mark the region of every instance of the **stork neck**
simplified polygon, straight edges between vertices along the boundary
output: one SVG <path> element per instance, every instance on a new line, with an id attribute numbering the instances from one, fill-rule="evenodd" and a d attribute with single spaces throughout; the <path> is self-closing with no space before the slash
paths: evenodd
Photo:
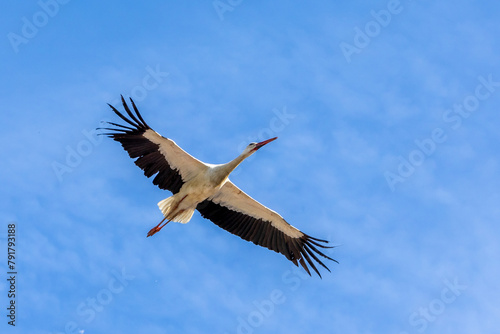
<path id="1" fill-rule="evenodd" d="M 242 160 L 244 160 L 250 156 L 250 154 L 243 152 L 235 158 L 227 163 L 226 165 L 227 171 L 228 169 L 228 174 L 230 173 L 244 161 Z"/>
<path id="2" fill-rule="evenodd" d="M 224 169 L 228 176 L 243 160 L 244 160 L 250 155 L 252 155 L 245 152 L 244 152 L 237 156 L 236 158 L 229 162 L 224 165 Z"/>

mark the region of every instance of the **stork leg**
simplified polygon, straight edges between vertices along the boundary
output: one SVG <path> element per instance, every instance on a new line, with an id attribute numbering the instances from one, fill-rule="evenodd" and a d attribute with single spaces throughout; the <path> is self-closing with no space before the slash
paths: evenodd
<path id="1" fill-rule="evenodd" d="M 168 224 L 171 220 L 169 220 L 162 225 L 161 224 L 165 221 L 166 217 L 158 224 L 158 225 L 154 227 L 148 232 L 147 237 L 149 237 L 160 231 L 164 226 Z"/>
<path id="2" fill-rule="evenodd" d="M 148 232 L 147 237 L 149 237 L 160 231 L 163 227 L 167 225 L 173 218 L 170 219 L 162 225 L 162 224 L 167 218 L 166 216 L 158 225 L 154 227 Z M 173 211 L 177 209 L 180 204 L 188 195 L 185 195 L 171 210 Z M 181 210 L 180 212 L 175 215 L 174 216 L 174 217 L 178 215 L 180 213 L 184 211 L 185 210 Z"/>

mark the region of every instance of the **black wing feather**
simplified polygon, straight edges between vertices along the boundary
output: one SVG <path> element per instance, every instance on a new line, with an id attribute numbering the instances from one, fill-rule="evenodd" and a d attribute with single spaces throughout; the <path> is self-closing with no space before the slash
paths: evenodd
<path id="1" fill-rule="evenodd" d="M 210 220 L 220 227 L 248 241 L 282 254 L 297 266 L 301 265 L 310 276 L 309 266 L 321 277 L 315 263 L 319 264 L 329 270 L 319 259 L 318 255 L 324 258 L 337 262 L 320 251 L 317 247 L 324 248 L 333 248 L 325 245 L 327 241 L 303 234 L 299 237 L 291 237 L 273 226 L 270 221 L 253 217 L 208 200 L 199 203 L 197 207 L 202 216 Z M 144 171 L 145 176 L 150 177 L 154 176 L 153 183 L 161 188 L 177 193 L 184 183 L 178 170 L 172 167 L 160 151 L 160 146 L 145 137 L 144 133 L 151 129 L 143 119 L 132 99 L 130 99 L 133 109 L 133 113 L 122 96 L 121 101 L 129 119 L 110 104 L 111 110 L 129 125 L 123 125 L 111 122 L 106 122 L 116 128 L 101 128 L 112 132 L 101 133 L 119 142 L 128 153 L 131 158 L 136 159 L 134 163 Z"/>
<path id="2" fill-rule="evenodd" d="M 112 131 L 107 133 L 101 133 L 119 142 L 128 153 L 131 158 L 136 159 L 134 163 L 144 171 L 145 176 L 150 177 L 156 174 L 153 183 L 162 189 L 168 190 L 175 194 L 177 193 L 184 183 L 180 174 L 177 170 L 171 167 L 163 155 L 159 150 L 159 145 L 150 141 L 150 140 L 143 136 L 144 132 L 151 129 L 143 119 L 132 99 L 130 98 L 135 114 L 131 111 L 122 95 L 121 99 L 123 106 L 130 119 L 125 116 L 121 113 L 113 106 L 109 104 L 114 113 L 131 126 L 108 122 L 108 124 L 117 128 L 99 128 Z"/>
<path id="3" fill-rule="evenodd" d="M 319 259 L 318 255 L 327 259 L 338 262 L 323 253 L 316 247 L 327 248 L 333 248 L 320 243 L 326 243 L 328 241 L 311 237 L 305 234 L 299 238 L 294 238 L 287 235 L 273 226 L 271 222 L 255 218 L 230 209 L 220 204 L 215 203 L 207 199 L 199 204 L 197 208 L 203 217 L 208 219 L 220 227 L 231 233 L 239 236 L 243 239 L 282 254 L 297 266 L 300 264 L 310 276 L 309 266 L 321 277 L 315 263 L 319 264 L 330 271 L 323 262 Z"/>

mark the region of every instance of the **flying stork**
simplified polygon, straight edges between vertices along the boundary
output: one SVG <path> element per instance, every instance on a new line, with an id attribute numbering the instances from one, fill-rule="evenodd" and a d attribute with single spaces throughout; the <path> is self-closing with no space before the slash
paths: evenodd
<path id="1" fill-rule="evenodd" d="M 164 216 L 163 220 L 146 234 L 149 237 L 155 234 L 171 221 L 185 224 L 190 220 L 196 208 L 201 215 L 227 231 L 244 239 L 282 254 L 296 265 L 300 264 L 310 276 L 308 265 L 321 277 L 314 260 L 329 271 L 331 270 L 317 257 L 319 256 L 336 262 L 317 248 L 332 248 L 327 241 L 309 236 L 286 222 L 279 214 L 256 201 L 241 190 L 228 179 L 229 174 L 243 161 L 265 145 L 277 139 L 276 137 L 257 143 L 250 143 L 239 156 L 225 164 L 207 164 L 188 154 L 172 140 L 162 136 L 148 126 L 139 112 L 133 100 L 129 98 L 135 114 L 131 111 L 122 95 L 121 100 L 129 119 L 108 103 L 117 116 L 127 123 L 127 125 L 106 122 L 115 128 L 106 127 L 101 129 L 112 131 L 103 134 L 119 142 L 148 178 L 156 174 L 152 183 L 162 189 L 171 191 L 174 195 L 159 202 L 158 206 Z"/>

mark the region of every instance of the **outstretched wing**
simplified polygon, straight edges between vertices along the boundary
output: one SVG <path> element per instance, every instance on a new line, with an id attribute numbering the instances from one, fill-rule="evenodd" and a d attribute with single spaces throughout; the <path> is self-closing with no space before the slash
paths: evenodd
<path id="1" fill-rule="evenodd" d="M 135 113 L 132 113 L 122 95 L 121 99 L 125 110 L 129 118 L 125 116 L 114 107 L 110 105 L 111 109 L 128 125 L 123 125 L 115 123 L 107 122 L 116 128 L 101 128 L 113 132 L 102 133 L 119 142 L 128 153 L 131 158 L 136 159 L 134 163 L 144 171 L 145 176 L 150 177 L 156 174 L 152 182 L 162 189 L 168 190 L 175 194 L 177 193 L 184 183 L 192 177 L 207 167 L 205 164 L 187 153 L 183 150 L 173 141 L 160 135 L 149 127 L 142 117 L 132 99 L 130 100 Z"/>
<path id="2" fill-rule="evenodd" d="M 327 241 L 311 237 L 289 224 L 277 213 L 261 204 L 249 196 L 228 180 L 215 195 L 200 203 L 197 208 L 201 215 L 231 233 L 239 236 L 243 239 L 282 254 L 296 265 L 300 263 L 310 276 L 308 265 L 321 277 L 316 267 L 315 262 L 330 271 L 323 263 L 318 256 L 337 262 L 320 251 L 318 248 L 332 248 L 325 245 Z"/>

